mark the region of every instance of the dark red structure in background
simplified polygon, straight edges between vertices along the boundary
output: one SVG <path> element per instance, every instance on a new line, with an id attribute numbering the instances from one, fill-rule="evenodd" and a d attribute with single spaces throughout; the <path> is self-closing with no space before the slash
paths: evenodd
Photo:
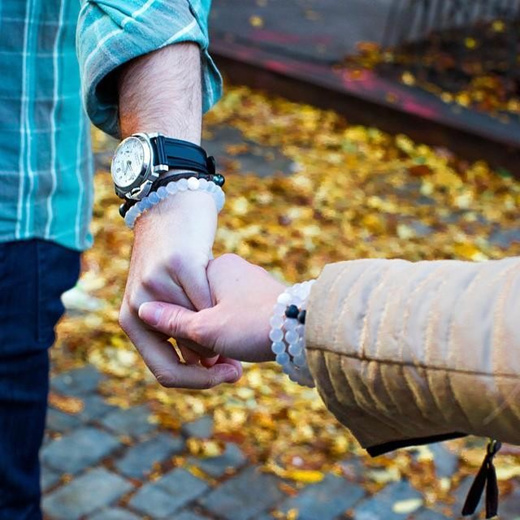
<path id="1" fill-rule="evenodd" d="M 326 44 L 345 37 L 341 34 L 330 34 L 341 29 L 336 20 L 327 21 L 327 16 L 338 16 L 335 4 L 330 0 L 283 0 L 294 7 L 288 20 L 282 19 L 288 4 L 281 4 L 279 0 L 264 0 L 258 8 L 259 1 L 241 0 L 240 13 L 245 24 L 230 26 L 226 21 L 226 9 L 238 8 L 233 0 L 214 0 L 214 10 L 211 26 L 211 53 L 229 81 L 238 84 L 244 84 L 295 100 L 338 111 L 352 123 L 375 126 L 391 133 L 404 133 L 416 140 L 435 146 L 445 146 L 469 160 L 485 159 L 496 167 L 504 168 L 520 178 L 520 118 L 498 117 L 444 102 L 438 97 L 417 87 L 408 86 L 370 69 L 353 76 L 334 66 L 334 52 L 328 52 Z M 349 0 L 340 0 L 345 18 L 344 30 L 348 31 L 349 23 L 355 23 L 355 12 L 362 18 L 363 5 L 359 4 L 349 11 Z M 382 13 L 379 22 L 374 16 L 374 23 L 386 24 L 394 6 L 390 0 L 380 0 Z M 309 5 L 313 6 L 319 23 L 309 24 L 307 13 Z M 302 24 L 294 19 L 298 4 L 302 4 Z M 380 32 L 382 41 L 386 28 L 382 26 Z M 359 17 L 369 28 L 371 22 Z M 255 27 L 250 22 L 255 20 L 260 27 Z M 346 50 L 354 53 L 354 47 Z M 383 13 L 384 3 L 388 10 Z M 282 29 L 286 23 L 287 31 Z"/>

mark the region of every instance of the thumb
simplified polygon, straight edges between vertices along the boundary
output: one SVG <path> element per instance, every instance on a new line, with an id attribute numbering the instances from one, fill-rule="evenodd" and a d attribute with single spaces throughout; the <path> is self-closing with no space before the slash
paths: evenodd
<path id="1" fill-rule="evenodd" d="M 187 339 L 194 340 L 193 319 L 197 313 L 193 311 L 177 305 L 160 302 L 147 302 L 142 304 L 139 308 L 138 314 L 140 319 L 154 329 L 176 339 Z"/>

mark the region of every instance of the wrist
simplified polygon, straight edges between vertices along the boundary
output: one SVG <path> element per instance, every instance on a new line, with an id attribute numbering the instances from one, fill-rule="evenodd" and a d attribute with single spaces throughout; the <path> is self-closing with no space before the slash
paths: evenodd
<path id="1" fill-rule="evenodd" d="M 283 372 L 289 376 L 291 380 L 305 386 L 314 387 L 314 383 L 307 364 L 305 345 L 305 324 L 307 303 L 314 280 L 288 287 L 283 293 L 279 295 L 269 322 L 271 327 L 269 335 L 271 346 L 276 362 L 282 366 Z"/>
<path id="2" fill-rule="evenodd" d="M 124 216 L 125 222 L 130 229 L 134 229 L 137 221 L 142 220 L 141 216 L 146 216 L 150 220 L 166 220 L 171 221 L 170 216 L 179 221 L 181 226 L 191 227 L 195 233 L 199 233 L 197 229 L 192 226 L 193 222 L 202 222 L 206 219 L 212 222 L 216 227 L 217 216 L 224 205 L 226 197 L 221 187 L 210 181 L 191 177 L 173 181 L 168 180 L 165 186 L 162 186 L 130 208 Z"/>
<path id="3" fill-rule="evenodd" d="M 187 190 L 183 192 L 178 192 L 173 195 L 168 197 L 146 211 L 136 221 L 134 230 L 137 232 L 144 227 L 156 226 L 158 219 L 166 223 L 174 221 L 180 223 L 194 219 L 216 223 L 218 212 L 214 199 L 209 192 L 201 191 L 195 191 Z"/>

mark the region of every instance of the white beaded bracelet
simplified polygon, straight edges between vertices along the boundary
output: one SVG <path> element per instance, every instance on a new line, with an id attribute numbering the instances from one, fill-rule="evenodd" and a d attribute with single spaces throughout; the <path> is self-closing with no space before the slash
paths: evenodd
<path id="1" fill-rule="evenodd" d="M 136 221 L 142 214 L 163 200 L 179 192 L 192 191 L 205 191 L 209 193 L 213 196 L 218 212 L 223 208 L 225 201 L 225 194 L 221 187 L 216 184 L 212 181 L 208 181 L 205 179 L 199 179 L 195 177 L 191 177 L 187 179 L 183 178 L 169 183 L 165 186 L 161 186 L 158 190 L 153 192 L 138 202 L 128 210 L 124 218 L 127 226 L 131 229 L 133 229 Z"/>
<path id="2" fill-rule="evenodd" d="M 285 315 L 289 306 L 295 306 L 300 311 L 306 311 L 307 301 L 312 286 L 316 280 L 311 280 L 290 287 L 278 297 L 270 322 L 271 328 L 269 337 L 272 342 L 271 348 L 276 357 L 276 361 L 281 365 L 284 372 L 293 381 L 303 386 L 314 387 L 315 385 L 307 364 L 305 345 L 305 326 L 296 318 L 290 318 Z"/>

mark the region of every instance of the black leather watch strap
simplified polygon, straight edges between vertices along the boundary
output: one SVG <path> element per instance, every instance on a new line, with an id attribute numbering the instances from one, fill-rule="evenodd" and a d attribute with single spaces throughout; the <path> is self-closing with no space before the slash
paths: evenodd
<path id="1" fill-rule="evenodd" d="M 215 174 L 215 162 L 213 157 L 207 155 L 203 148 L 190 142 L 166 137 L 160 135 L 151 139 L 152 144 L 155 148 L 156 164 L 161 164 L 166 165 L 171 169 L 189 170 L 204 174 L 210 175 Z"/>

